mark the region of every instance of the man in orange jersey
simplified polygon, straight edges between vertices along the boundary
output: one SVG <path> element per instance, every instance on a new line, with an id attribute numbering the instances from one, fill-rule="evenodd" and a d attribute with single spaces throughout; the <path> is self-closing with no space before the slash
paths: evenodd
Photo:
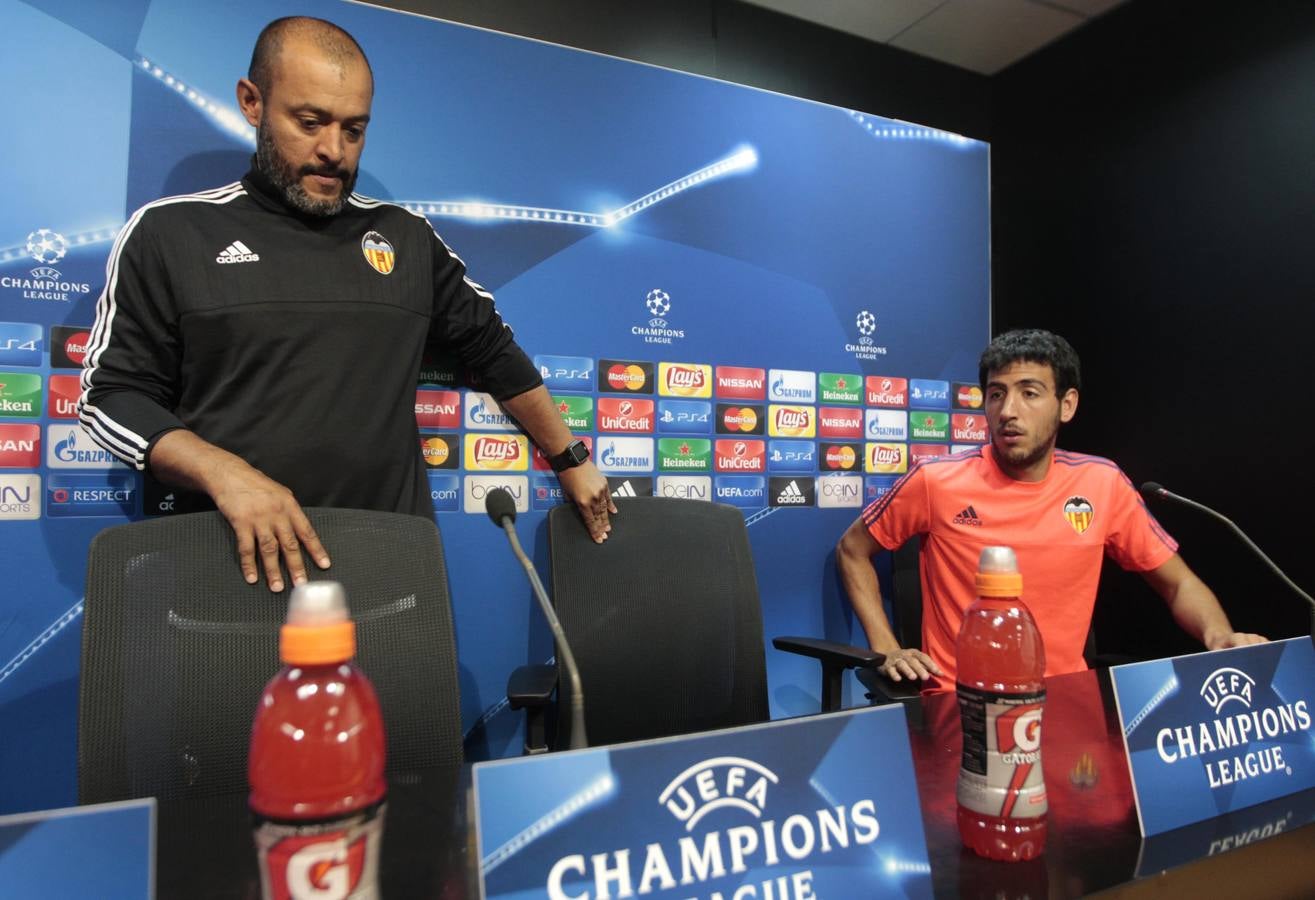
<path id="1" fill-rule="evenodd" d="M 919 462 L 885 495 L 867 506 L 836 546 L 840 577 L 872 648 L 887 655 L 880 672 L 893 681 L 920 679 L 929 690 L 954 688 L 955 644 L 963 614 L 975 599 L 974 577 L 982 547 L 1001 544 L 1015 549 L 1024 582 L 1024 597 L 1041 631 L 1046 650 L 1047 676 L 1086 669 L 1082 654 L 1090 624 L 1103 556 L 1108 554 L 1125 569 L 1138 572 L 1166 602 L 1177 624 L 1211 650 L 1265 641 L 1264 637 L 1234 631 L 1214 594 L 1177 555 L 1177 543 L 1156 523 L 1127 477 L 1108 459 L 1055 449 L 1058 427 L 1073 418 L 1078 405 L 1080 374 L 1078 355 L 1063 338 L 1043 330 L 1022 330 L 999 335 L 982 354 L 978 367 L 991 439 L 989 446 Z M 871 556 L 881 549 L 894 550 L 916 535 L 923 538 L 920 566 L 923 595 L 922 648 L 900 648 L 886 617 Z"/>

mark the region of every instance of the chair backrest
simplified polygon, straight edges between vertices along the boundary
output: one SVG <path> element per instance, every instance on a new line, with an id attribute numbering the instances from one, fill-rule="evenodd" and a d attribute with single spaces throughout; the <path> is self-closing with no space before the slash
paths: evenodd
<path id="1" fill-rule="evenodd" d="M 551 511 L 548 521 L 553 602 L 581 669 L 589 743 L 599 745 L 760 722 L 769 717 L 761 608 L 743 514 L 728 506 L 693 500 L 645 497 L 616 499 L 619 512 L 608 541 L 594 545 L 574 508 L 565 505 Z M 557 746 L 567 746 L 560 729 Z"/>
<path id="2" fill-rule="evenodd" d="M 279 670 L 278 629 L 285 617 L 288 593 L 272 595 L 264 584 L 247 586 L 238 570 L 232 529 L 216 511 L 146 521 L 106 529 L 93 539 L 89 555 L 83 631 L 78 744 L 79 801 L 85 803 L 153 796 L 163 799 L 214 796 L 244 791 L 251 721 L 264 684 Z M 308 516 L 330 553 L 334 564 L 324 573 L 312 566 L 312 579 L 332 579 L 343 583 L 357 628 L 357 662 L 373 682 L 386 720 L 388 774 L 395 779 L 422 767 L 461 762 L 461 731 L 455 646 L 441 539 L 433 521 L 409 515 L 361 510 L 307 509 Z"/>
<path id="3" fill-rule="evenodd" d="M 892 586 L 893 590 L 892 609 L 894 616 L 893 629 L 901 647 L 910 648 L 922 648 L 922 588 L 920 566 L 921 536 L 915 536 L 909 539 L 892 553 Z"/>

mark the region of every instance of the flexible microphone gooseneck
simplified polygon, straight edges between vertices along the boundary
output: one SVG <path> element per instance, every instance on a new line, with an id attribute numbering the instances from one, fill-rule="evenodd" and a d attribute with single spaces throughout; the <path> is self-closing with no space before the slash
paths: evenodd
<path id="1" fill-rule="evenodd" d="M 506 489 L 500 487 L 487 492 L 485 507 L 490 519 L 505 531 L 513 551 L 526 573 L 534 594 L 546 619 L 557 646 L 558 656 L 566 673 L 569 686 L 569 702 L 571 713 L 570 749 L 581 749 L 587 747 L 584 719 L 584 703 L 580 673 L 563 629 L 548 598 L 546 591 L 531 561 L 523 551 L 513 526 L 516 516 L 515 500 Z"/>
<path id="2" fill-rule="evenodd" d="M 1279 578 L 1295 593 L 1306 601 L 1312 611 L 1311 639 L 1315 644 L 1315 599 L 1300 588 L 1231 520 L 1215 510 L 1200 503 L 1169 491 L 1156 482 L 1147 482 L 1140 486 L 1141 494 L 1150 499 L 1168 500 L 1201 512 L 1223 523 Z"/>

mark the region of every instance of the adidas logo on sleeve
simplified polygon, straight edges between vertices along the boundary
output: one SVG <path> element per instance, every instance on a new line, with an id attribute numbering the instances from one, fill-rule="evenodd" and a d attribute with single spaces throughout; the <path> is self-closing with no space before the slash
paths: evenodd
<path id="1" fill-rule="evenodd" d="M 215 260 L 219 264 L 230 264 L 256 262 L 260 261 L 260 256 L 240 241 L 235 241 L 219 253 Z"/>

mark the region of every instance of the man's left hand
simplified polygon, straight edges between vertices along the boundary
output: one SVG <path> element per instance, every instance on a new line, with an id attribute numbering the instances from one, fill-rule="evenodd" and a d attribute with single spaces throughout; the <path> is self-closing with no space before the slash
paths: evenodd
<path id="1" fill-rule="evenodd" d="M 1269 641 L 1266 637 L 1252 633 L 1228 632 L 1208 639 L 1205 643 L 1209 650 L 1216 650 L 1265 643 Z"/>
<path id="2" fill-rule="evenodd" d="M 580 514 L 594 541 L 599 544 L 606 540 L 611 528 L 609 516 L 617 514 L 617 509 L 611 498 L 606 477 L 602 475 L 590 459 L 579 466 L 562 471 L 558 476 L 563 489 L 576 505 Z"/>

